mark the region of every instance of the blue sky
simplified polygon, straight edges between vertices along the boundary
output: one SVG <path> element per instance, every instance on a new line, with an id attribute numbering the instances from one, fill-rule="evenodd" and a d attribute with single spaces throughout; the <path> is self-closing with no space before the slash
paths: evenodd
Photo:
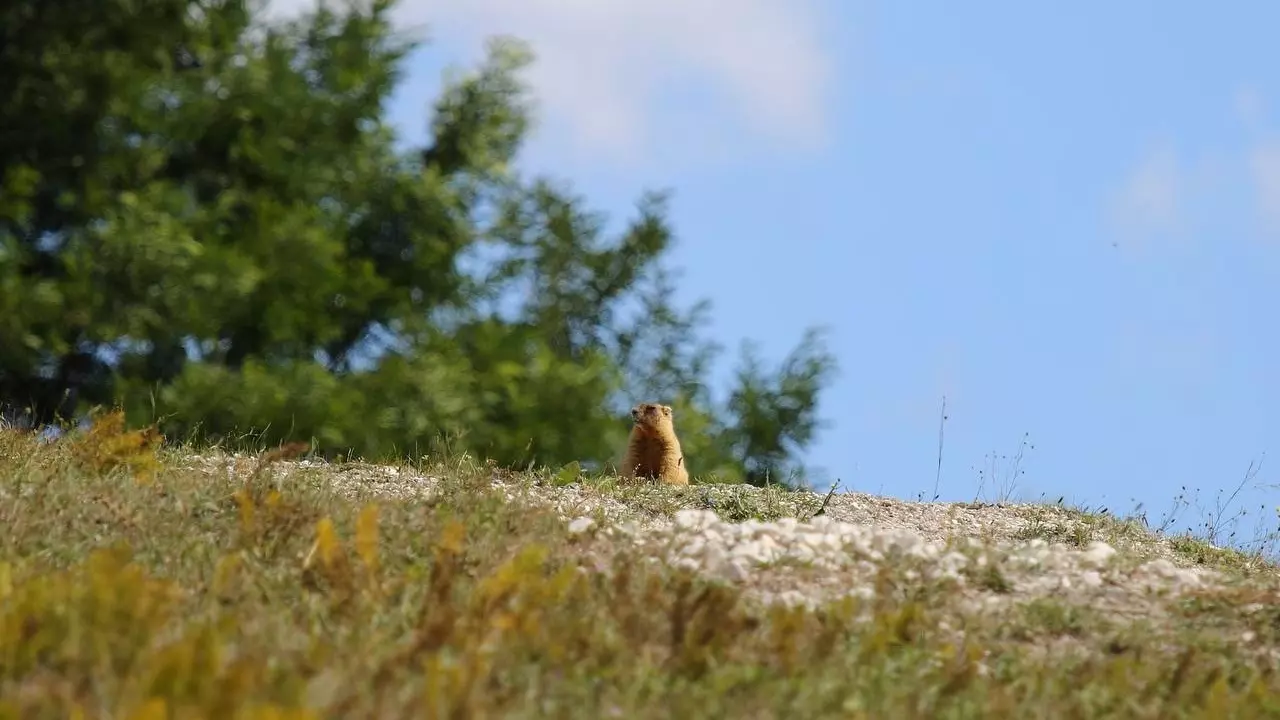
<path id="1" fill-rule="evenodd" d="M 428 23 L 431 42 L 413 58 L 390 112 L 409 140 L 420 139 L 444 66 L 475 63 L 487 34 L 512 33 L 529 40 L 540 59 L 529 76 L 543 105 L 523 167 L 571 180 L 595 205 L 622 221 L 644 188 L 671 187 L 678 244 L 669 260 L 683 272 L 686 303 L 705 296 L 714 302 L 713 336 L 729 349 L 718 370 L 727 377 L 740 339 L 755 338 L 769 358 L 779 361 L 809 325 L 825 325 L 842 369 L 820 408 L 829 425 L 807 459 L 849 488 L 910 498 L 934 488 L 941 397 L 949 407 L 940 488 L 943 500 L 973 500 L 990 454 L 1013 455 L 1029 435 L 1017 497 L 1057 496 L 1122 512 L 1142 501 L 1154 522 L 1185 486 L 1210 510 L 1217 490 L 1237 485 L 1252 460 L 1264 462 L 1238 502 L 1274 521 L 1279 447 L 1280 253 L 1280 87 L 1274 29 L 1280 26 L 1280 4 L 1163 2 L 954 3 L 781 0 L 559 0 L 404 1 L 399 11 L 405 24 Z"/>

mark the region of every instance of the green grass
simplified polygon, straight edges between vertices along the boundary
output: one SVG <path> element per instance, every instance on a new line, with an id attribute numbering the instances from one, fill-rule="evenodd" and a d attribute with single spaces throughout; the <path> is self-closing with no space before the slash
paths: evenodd
<path id="1" fill-rule="evenodd" d="M 1261 559 L 1258 555 L 1244 552 L 1234 548 L 1222 548 L 1214 546 L 1202 539 L 1186 535 L 1170 537 L 1170 546 L 1176 554 L 1189 563 L 1200 566 L 1206 566 L 1221 570 L 1240 573 L 1246 573 L 1258 567 L 1261 563 Z"/>
<path id="2" fill-rule="evenodd" d="M 1137 520 L 1116 517 L 1106 512 L 1090 512 L 1059 504 L 1055 505 L 1026 505 L 1027 524 L 1015 538 L 1024 540 L 1041 539 L 1051 543 L 1062 543 L 1070 547 L 1083 548 L 1094 542 L 1105 542 L 1114 546 L 1137 543 L 1149 543 L 1154 539 Z"/>
<path id="3" fill-rule="evenodd" d="M 281 481 L 268 456 L 247 480 L 181 468 L 187 451 L 161 451 L 155 464 L 144 440 L 123 436 L 41 445 L 27 435 L 0 433 L 0 718 L 212 718 L 535 718 L 1104 718 L 1259 717 L 1280 714 L 1274 665 L 1241 648 L 1277 641 L 1276 589 L 1259 581 L 1178 601 L 1163 621 L 1122 622 L 1105 611 L 1040 600 L 997 615 L 967 612 L 944 586 L 913 585 L 889 567 L 878 580 L 875 601 L 843 600 L 812 609 L 760 605 L 738 590 L 651 562 L 625 542 L 602 549 L 566 532 L 564 520 L 545 507 L 510 502 L 489 487 L 490 469 L 465 463 L 422 468 L 442 481 L 431 497 L 361 505 L 325 489 L 324 482 Z M 740 519 L 812 514 L 811 498 L 696 486 L 667 493 L 609 485 L 602 492 L 655 516 L 709 500 L 723 517 Z M 998 591 L 1005 582 L 994 569 L 981 581 Z M 1070 642 L 1073 652 L 1045 651 Z M 1202 552 L 1205 564 L 1224 560 Z"/>

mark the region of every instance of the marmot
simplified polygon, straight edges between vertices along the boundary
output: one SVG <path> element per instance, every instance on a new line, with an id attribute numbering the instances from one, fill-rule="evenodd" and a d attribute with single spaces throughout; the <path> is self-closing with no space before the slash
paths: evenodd
<path id="1" fill-rule="evenodd" d="M 620 474 L 624 478 L 632 479 L 636 478 L 657 479 L 668 484 L 689 485 L 689 477 L 681 448 L 674 429 L 672 407 L 651 403 L 643 403 L 632 408 L 631 415 L 634 421 Z"/>

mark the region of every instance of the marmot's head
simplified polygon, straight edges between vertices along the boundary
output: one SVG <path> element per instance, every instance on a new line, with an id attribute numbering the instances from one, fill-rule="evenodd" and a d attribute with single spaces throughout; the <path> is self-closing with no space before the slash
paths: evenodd
<path id="1" fill-rule="evenodd" d="M 670 406 L 652 403 L 642 403 L 632 408 L 631 415 L 636 427 L 645 428 L 672 427 L 672 420 L 673 412 Z"/>

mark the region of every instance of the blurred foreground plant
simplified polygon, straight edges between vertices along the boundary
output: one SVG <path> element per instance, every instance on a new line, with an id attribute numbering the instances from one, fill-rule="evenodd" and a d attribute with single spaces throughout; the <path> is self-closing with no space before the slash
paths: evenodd
<path id="1" fill-rule="evenodd" d="M 1280 712 L 1273 665 L 1245 653 L 1212 623 L 1239 623 L 1241 602 L 1201 599 L 1170 624 L 1121 630 L 1078 613 L 1069 624 L 1056 612 L 974 614 L 957 588 L 931 585 L 887 565 L 867 598 L 848 598 L 811 607 L 762 604 L 747 588 L 710 581 L 608 537 L 570 535 L 552 509 L 525 504 L 490 485 L 492 468 L 459 464 L 428 469 L 436 484 L 408 501 L 386 496 L 353 502 L 332 489 L 362 472 L 360 465 L 285 468 L 282 462 L 225 463 L 175 450 L 150 486 L 119 482 L 117 471 L 80 462 L 73 445 L 0 431 L 0 718 L 95 717 L 360 717 L 986 717 L 1268 717 Z M 1263 613 L 1247 627 L 1259 638 L 1274 641 L 1273 616 Z M 1241 595 L 1254 605 L 1276 596 L 1274 588 Z"/>

